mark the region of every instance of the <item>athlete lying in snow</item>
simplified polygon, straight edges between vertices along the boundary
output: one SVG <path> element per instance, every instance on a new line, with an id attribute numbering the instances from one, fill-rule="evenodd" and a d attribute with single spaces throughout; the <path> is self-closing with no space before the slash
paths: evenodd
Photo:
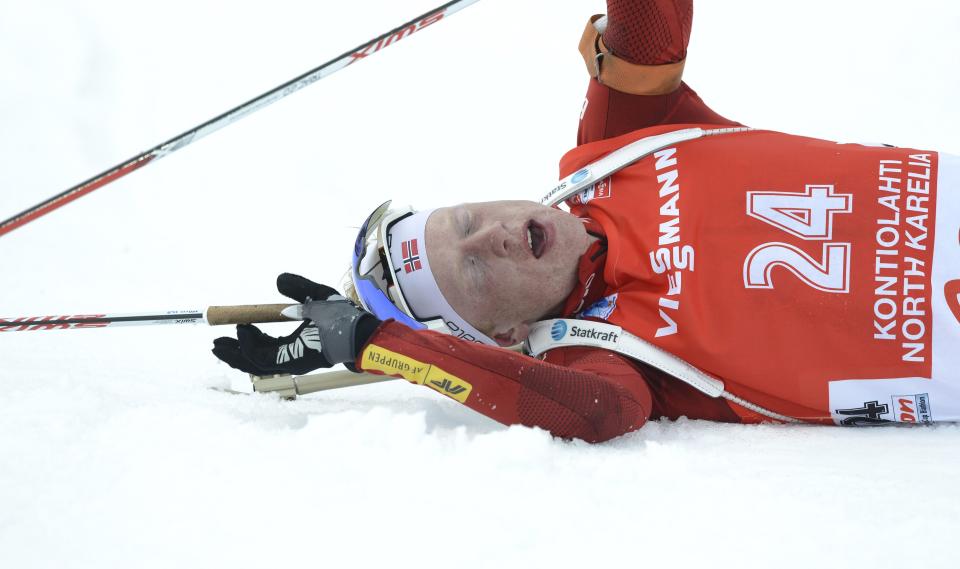
<path id="1" fill-rule="evenodd" d="M 354 286 L 363 311 L 325 287 L 289 274 L 277 279 L 280 291 L 306 304 L 303 325 L 291 336 L 275 340 L 251 326 L 238 327 L 238 338 L 216 339 L 214 353 L 233 367 L 255 374 L 300 373 L 342 362 L 368 372 L 394 375 L 431 387 L 502 423 L 543 427 L 558 436 L 602 441 L 639 428 L 648 419 L 680 417 L 750 423 L 773 419 L 849 425 L 960 420 L 960 159 L 930 151 L 844 144 L 745 128 L 711 111 L 680 78 L 692 21 L 692 0 L 607 0 L 608 16 L 589 22 L 580 47 L 591 76 L 576 148 L 562 157 L 560 194 L 569 187 L 584 188 L 565 200 L 570 212 L 526 201 L 477 203 L 423 211 L 377 209 L 361 230 L 354 253 Z M 536 327 L 530 343 L 542 360 L 499 348 L 527 340 L 534 322 L 553 317 L 577 318 Z M 640 145 L 641 150 L 608 168 L 598 159 L 630 154 Z"/>

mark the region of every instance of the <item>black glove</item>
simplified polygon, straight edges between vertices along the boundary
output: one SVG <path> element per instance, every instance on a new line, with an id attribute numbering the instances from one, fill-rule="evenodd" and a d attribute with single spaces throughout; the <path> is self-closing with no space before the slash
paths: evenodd
<path id="1" fill-rule="evenodd" d="M 279 374 L 303 374 L 319 368 L 327 368 L 338 363 L 345 363 L 351 370 L 356 371 L 352 364 L 361 348 L 380 324 L 380 320 L 357 307 L 328 286 L 315 283 L 297 275 L 282 273 L 277 280 L 277 288 L 283 294 L 303 304 L 303 322 L 293 334 L 279 338 L 268 336 L 252 325 L 237 325 L 237 338 L 223 337 L 214 340 L 213 354 L 235 369 L 259 376 Z"/>

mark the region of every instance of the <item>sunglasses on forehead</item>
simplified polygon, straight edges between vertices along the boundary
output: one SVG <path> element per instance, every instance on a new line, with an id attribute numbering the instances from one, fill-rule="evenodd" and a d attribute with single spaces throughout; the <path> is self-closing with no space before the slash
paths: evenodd
<path id="1" fill-rule="evenodd" d="M 374 210 L 360 228 L 354 247 L 352 259 L 352 275 L 355 289 L 364 308 L 381 320 L 393 319 L 415 329 L 424 329 L 428 326 L 412 318 L 393 302 L 377 280 L 383 277 L 392 278 L 393 268 L 389 253 L 381 256 L 381 250 L 387 245 L 386 238 L 389 226 L 413 211 L 409 209 L 389 212 L 391 201 L 387 201 Z M 385 263 L 386 267 L 383 271 L 383 275 L 378 275 L 374 268 Z M 400 303 L 406 304 L 399 287 L 395 286 Z"/>

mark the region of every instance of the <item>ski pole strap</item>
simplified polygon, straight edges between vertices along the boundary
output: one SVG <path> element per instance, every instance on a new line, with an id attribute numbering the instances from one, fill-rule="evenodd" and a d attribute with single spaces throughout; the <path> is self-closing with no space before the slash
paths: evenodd
<path id="1" fill-rule="evenodd" d="M 542 205 L 556 206 L 601 180 L 653 153 L 668 147 L 705 136 L 740 133 L 755 130 L 748 127 L 731 127 L 705 130 L 700 128 L 687 128 L 648 137 L 636 141 L 614 151 L 600 159 L 564 178 L 539 201 Z"/>
<path id="2" fill-rule="evenodd" d="M 726 391 L 723 382 L 676 356 L 648 342 L 613 324 L 575 319 L 552 319 L 534 323 L 525 344 L 525 349 L 530 355 L 537 357 L 552 349 L 571 346 L 584 346 L 605 349 L 618 353 L 662 371 L 713 398 L 723 398 L 770 418 L 789 423 L 801 422 L 796 419 L 764 408 L 744 400 Z"/>

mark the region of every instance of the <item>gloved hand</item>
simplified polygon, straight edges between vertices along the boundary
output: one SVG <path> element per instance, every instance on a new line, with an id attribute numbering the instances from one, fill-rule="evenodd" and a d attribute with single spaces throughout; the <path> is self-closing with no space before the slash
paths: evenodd
<path id="1" fill-rule="evenodd" d="M 328 286 L 318 284 L 297 275 L 283 273 L 277 279 L 277 289 L 283 294 L 303 304 L 302 315 L 304 321 L 293 334 L 278 339 L 265 334 L 253 325 L 237 325 L 237 338 L 223 337 L 214 340 L 213 354 L 235 369 L 259 376 L 279 374 L 303 374 L 319 368 L 327 368 L 338 363 L 345 363 L 350 370 L 356 371 L 352 364 L 359 351 L 382 321 L 362 310 Z"/>

